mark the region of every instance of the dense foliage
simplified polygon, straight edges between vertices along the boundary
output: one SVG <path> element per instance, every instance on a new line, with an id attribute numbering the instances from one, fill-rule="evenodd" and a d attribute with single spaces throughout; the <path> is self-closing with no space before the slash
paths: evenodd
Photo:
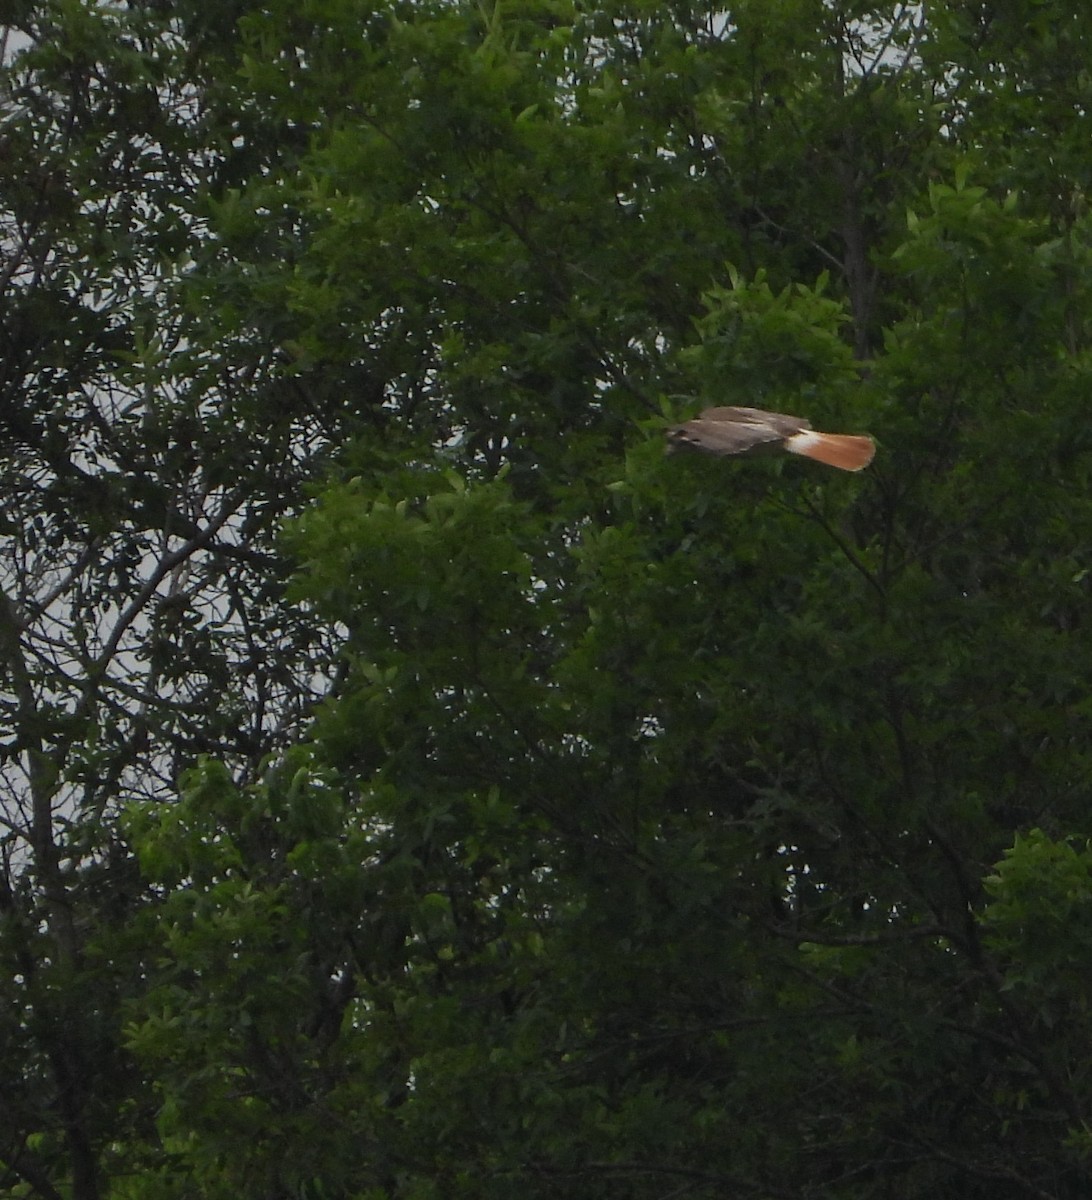
<path id="1" fill-rule="evenodd" d="M 869 5 L 842 0 L 747 0 L 723 9 L 560 0 L 175 4 L 27 0 L 4 6 L 0 428 L 3 849 L 0 1188 L 22 1198 L 425 1200 L 910 1197 L 1078 1200 L 1092 1185 L 1090 702 L 1092 650 L 1083 616 L 1092 582 L 1092 243 L 1088 212 L 1092 15 L 1051 0 Z M 664 455 L 663 428 L 711 402 L 805 413 L 819 428 L 872 432 L 881 447 L 868 473 L 846 477 L 797 459 L 705 460 Z"/>

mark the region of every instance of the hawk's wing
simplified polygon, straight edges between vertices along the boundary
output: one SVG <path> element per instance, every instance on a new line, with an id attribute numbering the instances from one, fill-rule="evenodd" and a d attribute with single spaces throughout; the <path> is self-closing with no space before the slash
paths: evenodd
<path id="1" fill-rule="evenodd" d="M 716 455 L 735 455 L 778 448 L 788 437 L 811 428 L 807 420 L 793 416 L 751 408 L 727 406 L 708 409 L 692 420 L 668 430 L 668 438 L 672 444 Z"/>

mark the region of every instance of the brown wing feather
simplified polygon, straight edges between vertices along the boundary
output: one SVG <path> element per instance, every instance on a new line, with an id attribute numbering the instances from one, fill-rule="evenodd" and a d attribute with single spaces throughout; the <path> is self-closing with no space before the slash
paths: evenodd
<path id="1" fill-rule="evenodd" d="M 720 422 L 709 422 L 696 419 L 668 430 L 668 439 L 673 446 L 716 455 L 739 455 L 762 449 L 776 449 L 784 444 L 786 438 L 766 426 Z"/>
<path id="2" fill-rule="evenodd" d="M 811 423 L 806 419 L 791 415 L 748 407 L 732 406 L 723 406 L 707 409 L 700 413 L 696 420 L 764 425 L 774 429 L 783 436 L 789 436 L 794 433 L 812 429 Z"/>
<path id="3" fill-rule="evenodd" d="M 784 444 L 786 438 L 810 427 L 807 422 L 797 418 L 756 409 L 739 407 L 720 407 L 707 410 L 688 422 L 668 430 L 668 437 L 672 445 L 715 455 L 737 455 L 777 448 Z"/>

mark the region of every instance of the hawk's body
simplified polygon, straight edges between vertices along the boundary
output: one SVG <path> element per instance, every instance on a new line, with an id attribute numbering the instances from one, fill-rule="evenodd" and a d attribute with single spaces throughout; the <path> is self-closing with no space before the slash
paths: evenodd
<path id="1" fill-rule="evenodd" d="M 843 470 L 856 471 L 868 465 L 873 456 L 875 447 L 871 437 L 819 433 L 812 430 L 809 422 L 803 418 L 746 407 L 725 406 L 708 409 L 692 420 L 668 430 L 668 440 L 673 445 L 715 455 L 742 455 L 780 450 L 808 457 Z"/>

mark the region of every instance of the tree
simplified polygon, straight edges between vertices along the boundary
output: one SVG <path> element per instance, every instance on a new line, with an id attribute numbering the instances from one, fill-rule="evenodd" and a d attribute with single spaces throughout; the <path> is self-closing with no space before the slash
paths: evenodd
<path id="1" fill-rule="evenodd" d="M 156 751 L 213 752 L 169 804 L 137 758 L 116 759 L 142 783 L 117 826 L 96 816 L 127 795 L 112 779 L 73 826 L 91 847 L 65 898 L 101 887 L 63 990 L 71 1014 L 94 982 L 104 1047 L 100 1084 L 62 1121 L 71 1167 L 45 1108 L 19 1114 L 36 1157 L 8 1155 L 23 1188 L 158 1196 L 841 1196 L 1078 1197 L 1088 1192 L 1085 998 L 1079 968 L 1086 871 L 1082 513 L 1088 469 L 1082 424 L 1087 316 L 1081 82 L 1051 64 L 1079 60 L 1088 21 L 1054 5 L 948 5 L 943 13 L 816 3 L 739 4 L 728 15 L 685 6 L 369 7 L 329 2 L 228 11 L 215 31 L 187 8 L 172 27 L 205 121 L 180 120 L 181 163 L 210 154 L 220 176 L 184 224 L 193 263 L 161 301 L 188 305 L 164 396 L 207 397 L 210 379 L 239 379 L 234 404 L 200 408 L 198 466 L 261 512 L 263 530 L 300 503 L 277 468 L 305 429 L 330 447 L 331 482 L 282 543 L 298 565 L 291 606 L 280 605 L 281 559 L 253 560 L 251 538 L 222 539 L 255 568 L 262 620 L 334 684 L 308 732 L 262 772 L 259 757 L 289 739 L 256 737 L 253 757 L 229 753 L 213 714 L 180 729 L 175 708 L 156 709 Z M 665 458 L 662 427 L 708 400 L 746 400 L 876 434 L 882 449 L 867 477 L 830 479 L 794 462 L 732 465 Z M 53 1028 L 8 1055 L 71 1103 L 57 1063 L 44 1072 L 32 1050 L 59 1045 Z M 201 620 L 174 662 L 183 691 L 208 672 Z M 38 864 L 19 902 L 25 941 L 49 895 Z M 316 653 L 327 628 L 345 634 L 338 664 Z M 269 636 L 257 641 L 286 682 L 297 676 Z M 1026 101 L 1047 80 L 1060 84 L 1040 113 Z M 83 724 L 65 746 L 93 745 Z"/>
<path id="2" fill-rule="evenodd" d="M 225 47 L 200 6 L 25 4 L 8 13 L 23 42 L 4 70 L 3 284 L 0 423 L 4 511 L 0 639 L 4 669 L 2 766 L 4 959 L 9 969 L 1 1159 L 12 1181 L 50 1196 L 68 1180 L 75 1196 L 95 1197 L 108 1146 L 118 1142 L 120 1109 L 146 1114 L 135 1069 L 121 1051 L 118 1002 L 135 984 L 121 932 L 141 898 L 133 862 L 114 825 L 120 805 L 133 797 L 172 796 L 180 770 L 203 752 L 216 753 L 246 779 L 270 750 L 298 732 L 331 655 L 326 631 L 283 602 L 284 569 L 270 545 L 277 520 L 303 503 L 299 487 L 326 446 L 360 421 L 360 411 L 308 388 L 306 371 L 286 368 L 277 330 L 236 315 L 237 267 L 210 232 L 210 212 L 270 156 L 286 161 L 287 143 L 255 119 L 233 147 L 224 112 L 232 93 L 216 76 Z"/>

